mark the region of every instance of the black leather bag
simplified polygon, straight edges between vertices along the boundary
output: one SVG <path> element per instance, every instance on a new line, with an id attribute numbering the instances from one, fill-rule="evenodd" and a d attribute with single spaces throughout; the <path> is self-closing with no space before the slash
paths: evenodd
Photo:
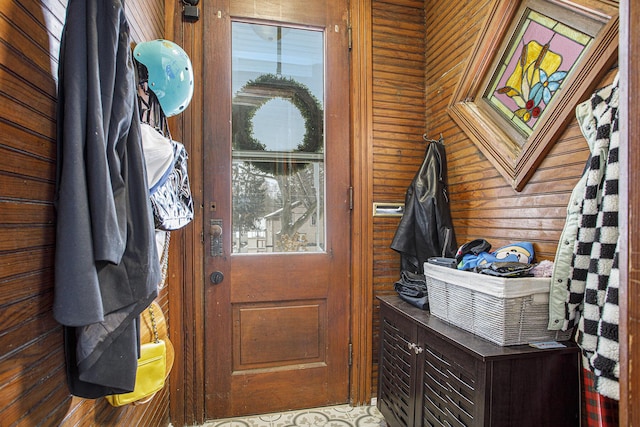
<path id="1" fill-rule="evenodd" d="M 187 170 L 187 161 L 188 155 L 184 145 L 176 141 L 170 140 L 173 145 L 174 157 L 174 162 L 167 172 L 150 191 L 150 196 L 154 217 L 154 221 L 156 229 L 168 231 L 176 230 L 183 227 L 193 220 L 194 214 L 193 203 Z"/>

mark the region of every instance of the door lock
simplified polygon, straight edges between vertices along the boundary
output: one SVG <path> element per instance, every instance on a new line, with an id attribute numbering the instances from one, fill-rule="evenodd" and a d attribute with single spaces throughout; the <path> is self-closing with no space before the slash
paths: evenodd
<path id="1" fill-rule="evenodd" d="M 224 276 L 222 272 L 218 271 L 214 271 L 210 276 L 210 280 L 212 284 L 216 285 L 220 283 L 224 280 Z"/>

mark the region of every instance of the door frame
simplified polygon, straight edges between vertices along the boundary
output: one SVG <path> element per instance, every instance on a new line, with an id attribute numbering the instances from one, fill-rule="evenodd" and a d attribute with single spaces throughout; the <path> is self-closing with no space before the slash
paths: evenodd
<path id="1" fill-rule="evenodd" d="M 205 334 L 204 304 L 206 289 L 204 266 L 204 252 L 203 217 L 207 210 L 203 203 L 203 175 L 205 160 L 203 156 L 203 116 L 197 112 L 203 111 L 202 82 L 204 55 L 201 40 L 204 35 L 202 18 L 195 21 L 185 21 L 182 16 L 183 4 L 165 0 L 165 38 L 179 43 L 191 58 L 195 77 L 194 95 L 188 109 L 183 113 L 169 119 L 173 137 L 183 141 L 190 154 L 189 170 L 192 194 L 196 216 L 190 225 L 172 234 L 170 258 L 168 325 L 176 350 L 176 362 L 170 376 L 170 419 L 174 426 L 201 424 L 205 422 L 204 344 Z M 353 346 L 349 388 L 350 404 L 355 405 L 369 404 L 372 396 L 373 328 L 372 252 L 368 249 L 372 246 L 372 191 L 373 177 L 370 168 L 372 155 L 371 42 L 371 0 L 349 0 L 350 27 L 358 29 L 352 32 L 351 63 L 351 136 L 353 203 L 351 241 L 351 298 L 350 331 Z M 201 13 L 215 14 L 221 9 L 226 0 L 213 0 L 199 6 Z"/>
<path id="2" fill-rule="evenodd" d="M 627 337 L 620 341 L 620 425 L 636 426 L 640 424 L 640 409 L 637 404 L 637 394 L 634 390 L 640 382 L 640 343 L 637 338 L 640 333 L 640 304 L 634 302 L 640 294 L 640 269 L 637 264 L 640 239 L 636 231 L 640 224 L 640 197 L 632 183 L 638 182 L 640 167 L 640 131 L 638 120 L 629 120 L 630 117 L 636 117 L 640 112 L 640 106 L 635 102 L 640 84 L 640 69 L 638 36 L 640 32 L 640 5 L 631 0 L 621 0 L 619 4 L 620 28 L 619 53 L 620 93 L 620 177 L 620 227 L 623 231 L 620 235 L 620 298 L 619 302 L 620 314 L 620 337 Z"/>
<path id="3" fill-rule="evenodd" d="M 204 287 L 203 202 L 203 115 L 197 113 L 203 110 L 202 82 L 203 56 L 202 46 L 203 28 L 201 20 L 191 22 L 182 20 L 183 6 L 180 2 L 165 0 L 165 38 L 173 41 L 182 47 L 191 59 L 194 72 L 194 94 L 188 108 L 183 113 L 168 119 L 173 138 L 182 142 L 190 155 L 188 166 L 192 196 L 194 203 L 194 219 L 189 225 L 177 231 L 172 232 L 169 256 L 169 268 L 167 280 L 169 309 L 166 313 L 169 333 L 175 349 L 175 361 L 169 377 L 169 416 L 173 426 L 197 425 L 204 423 L 204 336 Z"/>
<path id="4" fill-rule="evenodd" d="M 351 309 L 352 365 L 350 387 L 350 400 L 352 405 L 364 405 L 370 403 L 372 394 L 373 350 L 373 253 L 369 248 L 373 248 L 373 173 L 372 169 L 373 149 L 372 50 L 371 45 L 372 23 L 372 0 L 350 0 L 350 25 L 352 29 L 351 64 L 351 112 L 352 182 L 353 190 L 351 268 L 352 275 L 351 290 Z"/>

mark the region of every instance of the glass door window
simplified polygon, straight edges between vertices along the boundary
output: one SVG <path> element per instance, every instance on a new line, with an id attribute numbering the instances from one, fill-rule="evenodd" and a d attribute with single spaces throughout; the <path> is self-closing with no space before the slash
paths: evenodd
<path id="1" fill-rule="evenodd" d="M 322 31 L 243 22 L 232 22 L 232 29 L 232 252 L 236 254 L 302 252 L 325 252 L 325 197 L 324 82 L 324 37 Z"/>

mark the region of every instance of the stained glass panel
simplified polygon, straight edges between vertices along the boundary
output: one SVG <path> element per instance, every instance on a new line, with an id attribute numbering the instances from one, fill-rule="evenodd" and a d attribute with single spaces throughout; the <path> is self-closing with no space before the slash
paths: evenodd
<path id="1" fill-rule="evenodd" d="M 561 91 L 566 79 L 579 60 L 593 38 L 554 19 L 533 10 L 528 10 L 522 17 L 520 24 L 511 41 L 484 95 L 489 104 L 509 121 L 526 137 L 530 135 L 556 94 Z"/>

